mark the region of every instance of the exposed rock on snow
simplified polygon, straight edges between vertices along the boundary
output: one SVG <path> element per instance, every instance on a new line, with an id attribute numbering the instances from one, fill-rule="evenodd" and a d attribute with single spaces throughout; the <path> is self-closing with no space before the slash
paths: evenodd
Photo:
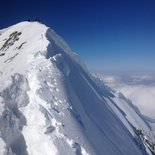
<path id="1" fill-rule="evenodd" d="M 0 34 L 0 155 L 53 155 L 55 154 L 66 155 L 143 155 L 152 154 L 153 150 L 151 146 L 153 146 L 155 139 L 152 129 L 147 123 L 145 119 L 133 104 L 121 94 L 113 90 L 107 86 L 100 80 L 92 76 L 87 70 L 84 64 L 79 57 L 74 53 L 71 50 L 61 37 L 57 35 L 54 31 L 43 25 L 37 22 L 23 22 L 2 30 L 1 29 Z M 143 131 L 143 136 L 137 133 L 138 130 Z M 146 138 L 148 142 L 146 144 Z"/>

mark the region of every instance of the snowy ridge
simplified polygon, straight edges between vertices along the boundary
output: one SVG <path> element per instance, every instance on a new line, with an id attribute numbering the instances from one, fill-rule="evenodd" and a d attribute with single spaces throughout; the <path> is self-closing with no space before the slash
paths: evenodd
<path id="1" fill-rule="evenodd" d="M 110 155 L 132 155 L 130 154 L 143 155 L 152 154 L 151 151 L 154 152 L 154 146 L 155 138 L 151 127 L 146 122 L 144 118 L 125 97 L 106 86 L 101 80 L 97 79 L 90 74 L 81 60 L 55 32 L 44 25 L 37 22 L 23 22 L 0 31 L 0 155 L 52 155 L 56 154 L 63 155 L 101 155 L 105 154 Z"/>

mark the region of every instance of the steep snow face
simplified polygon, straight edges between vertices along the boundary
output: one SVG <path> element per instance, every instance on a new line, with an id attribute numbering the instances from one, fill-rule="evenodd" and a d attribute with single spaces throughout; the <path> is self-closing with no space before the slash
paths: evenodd
<path id="1" fill-rule="evenodd" d="M 120 93 L 114 91 L 108 87 L 100 80 L 92 76 L 87 70 L 85 66 L 78 56 L 74 53 L 71 50 L 61 37 L 56 34 L 55 32 L 44 25 L 36 22 L 23 22 L 0 31 L 0 154 L 5 155 L 52 155 L 56 154 L 63 155 L 101 155 L 105 154 L 112 155 L 129 155 L 134 154 L 138 155 L 153 154 L 155 138 L 152 130 L 135 106 Z"/>

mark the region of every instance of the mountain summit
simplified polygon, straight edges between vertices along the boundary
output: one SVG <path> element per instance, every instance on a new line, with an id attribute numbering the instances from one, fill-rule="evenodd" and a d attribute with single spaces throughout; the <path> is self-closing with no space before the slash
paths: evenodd
<path id="1" fill-rule="evenodd" d="M 147 122 L 136 107 L 120 93 L 113 90 L 104 84 L 103 81 L 95 77 L 88 72 L 85 66 L 77 54 L 73 53 L 65 41 L 52 30 L 44 25 L 37 22 L 22 22 L 13 26 L 0 30 L 0 155 L 150 155 L 155 153 L 155 133 L 153 129 Z"/>

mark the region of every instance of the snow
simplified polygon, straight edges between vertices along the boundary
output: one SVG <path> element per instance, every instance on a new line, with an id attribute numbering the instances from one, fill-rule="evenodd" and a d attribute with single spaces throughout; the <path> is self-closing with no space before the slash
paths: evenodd
<path id="1" fill-rule="evenodd" d="M 66 154 L 73 155 L 100 155 L 104 154 L 113 155 L 126 155 L 137 154 L 135 155 L 150 154 L 149 150 L 141 138 L 135 133 L 135 128 L 142 129 L 151 143 L 154 139 L 154 135 L 142 116 L 134 107 L 129 104 L 127 99 L 120 96 L 119 94 L 108 87 L 101 81 L 92 76 L 87 70 L 83 62 L 69 47 L 61 37 L 56 34 L 53 30 L 38 22 L 22 22 L 1 31 L 0 32 L 0 123 L 0 154 L 17 155 L 53 155 L 58 154 L 62 155 Z"/>
<path id="2" fill-rule="evenodd" d="M 6 154 L 6 145 L 2 138 L 0 138 L 0 154 L 3 154 L 1 155 Z"/>
<path id="3" fill-rule="evenodd" d="M 0 96 L 0 117 L 1 117 L 5 108 L 5 105 L 2 98 Z"/>

